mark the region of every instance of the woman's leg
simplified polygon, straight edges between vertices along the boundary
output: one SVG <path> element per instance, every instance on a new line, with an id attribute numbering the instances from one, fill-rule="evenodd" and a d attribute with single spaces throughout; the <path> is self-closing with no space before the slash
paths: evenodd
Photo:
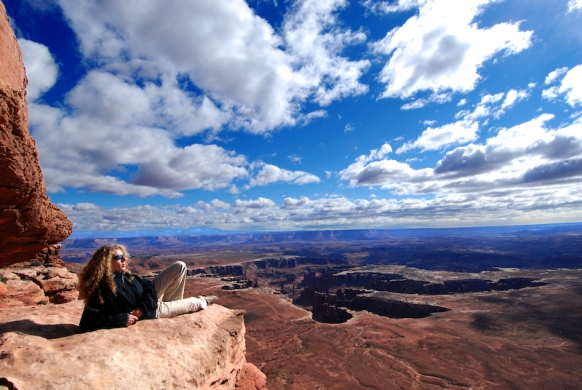
<path id="1" fill-rule="evenodd" d="M 192 297 L 189 298 L 166 302 L 159 302 L 158 307 L 156 314 L 156 318 L 171 318 L 176 316 L 182 314 L 193 312 L 207 308 L 207 301 L 203 297 L 197 298 Z"/>
<path id="2" fill-rule="evenodd" d="M 183 298 L 184 291 L 186 280 L 187 268 L 184 262 L 178 261 L 167 268 L 154 278 L 154 283 L 159 301 L 161 298 L 164 302 L 180 300 Z"/>

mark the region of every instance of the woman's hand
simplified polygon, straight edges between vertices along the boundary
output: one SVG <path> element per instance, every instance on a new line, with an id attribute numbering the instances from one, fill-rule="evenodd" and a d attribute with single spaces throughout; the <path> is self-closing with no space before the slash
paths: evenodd
<path id="1" fill-rule="evenodd" d="M 136 322 L 137 322 L 138 318 L 130 313 L 128 319 L 126 326 L 128 327 Z"/>
<path id="2" fill-rule="evenodd" d="M 129 314 L 134 316 L 138 318 L 138 319 L 142 317 L 144 313 L 143 312 L 140 308 L 139 308 L 132 310 Z"/>

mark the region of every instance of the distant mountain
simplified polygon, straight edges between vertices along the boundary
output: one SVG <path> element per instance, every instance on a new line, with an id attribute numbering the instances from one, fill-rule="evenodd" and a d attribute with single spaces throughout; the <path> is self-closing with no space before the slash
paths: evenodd
<path id="1" fill-rule="evenodd" d="M 132 247 L 139 246 L 165 247 L 176 246 L 194 246 L 269 243 L 328 242 L 372 241 L 396 238 L 411 238 L 450 237 L 455 236 L 472 237 L 498 235 L 509 235 L 534 236 L 552 234 L 582 234 L 582 223 L 568 224 L 534 225 L 458 228 L 412 229 L 379 229 L 345 230 L 300 231 L 280 232 L 261 232 L 210 234 L 169 235 L 157 235 L 133 237 L 102 237 L 70 238 L 63 242 L 64 247 L 70 249 L 92 249 L 109 242 L 115 242 Z"/>

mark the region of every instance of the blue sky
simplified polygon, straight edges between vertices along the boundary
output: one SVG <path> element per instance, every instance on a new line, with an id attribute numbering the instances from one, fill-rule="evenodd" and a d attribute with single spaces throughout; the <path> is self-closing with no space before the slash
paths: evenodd
<path id="1" fill-rule="evenodd" d="M 349 0 L 199 0 L 195 1 L 129 0 L 3 0 L 21 47 L 28 77 L 29 125 L 37 146 L 49 196 L 74 221 L 74 234 L 186 233 L 218 229 L 227 231 L 439 227 L 582 222 L 582 0 L 407 0 L 395 1 Z"/>

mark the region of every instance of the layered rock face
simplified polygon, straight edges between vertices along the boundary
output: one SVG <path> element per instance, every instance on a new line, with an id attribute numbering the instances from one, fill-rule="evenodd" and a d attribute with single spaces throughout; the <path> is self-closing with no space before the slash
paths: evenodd
<path id="1" fill-rule="evenodd" d="M 245 331 L 243 312 L 231 310 L 218 305 L 209 306 L 206 310 L 169 319 L 145 320 L 127 328 L 111 329 L 79 334 L 77 325 L 84 305 L 80 301 L 60 305 L 34 306 L 25 312 L 16 308 L 0 310 L 0 385 L 13 389 L 51 388 L 76 389 L 167 388 L 231 389 L 235 387 L 242 389 L 265 389 L 265 376 L 253 365 L 245 361 Z"/>
<path id="2" fill-rule="evenodd" d="M 26 98 L 26 90 L 27 80 L 20 50 L 15 35 L 10 27 L 4 6 L 0 1 L 0 248 L 0 267 L 32 259 L 45 247 L 62 241 L 72 233 L 72 223 L 58 207 L 51 203 L 46 194 L 46 189 L 39 162 L 35 143 L 28 131 L 28 116 Z"/>
<path id="3" fill-rule="evenodd" d="M 67 269 L 59 256 L 60 245 L 56 245 L 43 249 L 37 256 L 36 260 L 9 266 L 0 269 L 0 308 L 53 303 L 60 304 L 77 300 L 78 296 L 77 283 L 77 275 Z"/>

